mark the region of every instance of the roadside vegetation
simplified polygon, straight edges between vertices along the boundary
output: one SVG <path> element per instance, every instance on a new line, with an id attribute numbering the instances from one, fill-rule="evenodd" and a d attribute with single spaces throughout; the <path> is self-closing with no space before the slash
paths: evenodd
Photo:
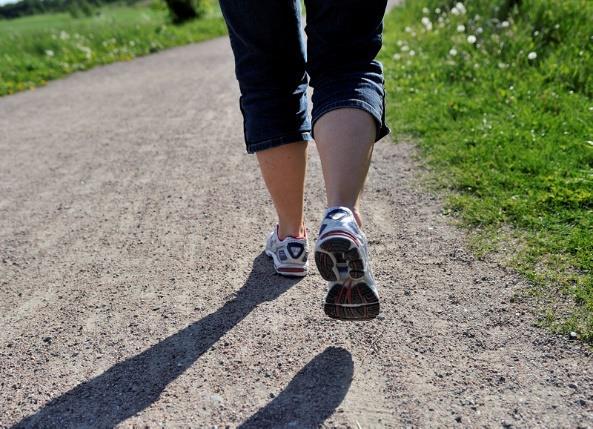
<path id="1" fill-rule="evenodd" d="M 130 6 L 110 5 L 91 9 L 91 13 L 78 14 L 78 12 L 47 13 L 7 20 L 0 20 L 0 96 L 10 94 L 45 84 L 49 80 L 61 77 L 70 73 L 117 61 L 127 60 L 174 46 L 200 41 L 225 34 L 226 28 L 220 12 L 214 5 L 201 2 L 192 20 L 174 15 L 164 2 L 156 1 L 150 5 L 138 4 Z M 172 22 L 184 22 L 177 25 Z"/>
<path id="2" fill-rule="evenodd" d="M 541 321 L 554 330 L 593 343 L 593 28 L 593 3 L 587 0 L 469 0 L 464 3 L 441 0 L 409 0 L 386 18 L 385 47 L 383 51 L 390 107 L 388 111 L 391 124 L 397 133 L 418 136 L 422 151 L 435 173 L 433 177 L 436 185 L 449 191 L 446 208 L 471 230 L 474 251 L 479 255 L 494 252 L 507 264 L 528 277 L 534 285 L 533 291 L 545 303 Z"/>

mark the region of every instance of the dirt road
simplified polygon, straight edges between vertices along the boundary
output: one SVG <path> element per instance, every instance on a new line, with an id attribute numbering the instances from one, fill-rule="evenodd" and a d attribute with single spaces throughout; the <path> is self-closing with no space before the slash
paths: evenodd
<path id="1" fill-rule="evenodd" d="M 325 286 L 317 272 L 298 282 L 273 275 L 270 261 L 262 254 L 264 238 L 273 225 L 273 212 L 252 156 L 245 155 L 230 50 L 224 38 L 80 73 L 33 91 L 0 98 L 0 426 L 45 427 L 284 427 L 288 428 L 325 427 L 593 427 L 593 356 L 576 342 L 553 336 L 535 327 L 528 305 L 511 298 L 526 287 L 517 277 L 491 263 L 475 260 L 464 248 L 464 237 L 442 213 L 439 201 L 416 185 L 422 171 L 414 161 L 413 144 L 378 143 L 363 206 L 374 265 L 382 296 L 382 317 L 370 323 L 345 323 L 325 319 L 320 306 Z M 323 191 L 318 158 L 311 144 L 306 216 L 313 239 L 323 208 Z"/>

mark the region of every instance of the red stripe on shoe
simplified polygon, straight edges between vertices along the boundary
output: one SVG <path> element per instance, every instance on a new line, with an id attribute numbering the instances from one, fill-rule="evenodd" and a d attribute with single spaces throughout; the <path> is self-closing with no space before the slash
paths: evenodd
<path id="1" fill-rule="evenodd" d="M 296 268 L 280 267 L 282 268 L 277 268 L 277 271 L 282 272 L 305 272 L 305 269 L 301 268 Z"/>
<path id="2" fill-rule="evenodd" d="M 340 230 L 336 231 L 331 231 L 321 236 L 319 239 L 322 239 L 333 236 L 345 236 L 351 239 L 359 246 L 361 246 L 361 244 L 358 238 L 354 235 L 346 231 Z"/>

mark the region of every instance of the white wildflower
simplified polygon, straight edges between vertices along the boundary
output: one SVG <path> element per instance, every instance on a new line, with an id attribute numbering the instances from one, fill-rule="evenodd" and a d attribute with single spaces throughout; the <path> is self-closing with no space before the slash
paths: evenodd
<path id="1" fill-rule="evenodd" d="M 412 28 L 408 26 L 405 27 L 405 32 L 409 33 L 412 32 Z"/>
<path id="2" fill-rule="evenodd" d="M 459 24 L 457 27 L 457 32 L 461 33 L 465 32 L 466 28 L 463 24 Z"/>
<path id="3" fill-rule="evenodd" d="M 441 13 L 441 9 L 440 8 L 436 8 L 435 11 L 436 14 L 440 14 Z"/>
<path id="4" fill-rule="evenodd" d="M 89 47 L 81 45 L 78 45 L 77 48 L 82 51 L 87 59 L 90 59 L 92 55 L 92 51 Z"/>
<path id="5" fill-rule="evenodd" d="M 528 56 L 528 60 L 532 61 L 536 59 L 537 59 L 537 53 L 533 51 L 531 52 L 529 52 Z"/>
<path id="6" fill-rule="evenodd" d="M 393 55 L 393 59 L 397 61 L 399 61 L 401 59 L 401 55 L 398 53 L 397 53 Z"/>
<path id="7" fill-rule="evenodd" d="M 451 48 L 449 52 L 449 55 L 452 56 L 456 56 L 458 54 L 458 50 L 457 52 L 456 48 Z"/>
<path id="8" fill-rule="evenodd" d="M 477 39 L 475 35 L 469 35 L 467 38 L 468 43 L 473 44 L 475 44 L 477 41 Z"/>
<path id="9" fill-rule="evenodd" d="M 483 29 L 482 27 L 478 27 L 476 30 L 476 34 L 482 34 L 484 30 Z"/>
<path id="10" fill-rule="evenodd" d="M 413 50 L 412 49 L 409 53 L 409 55 L 413 57 L 414 56 L 416 55 L 416 52 Z"/>
<path id="11" fill-rule="evenodd" d="M 451 10 L 451 12 L 452 14 L 457 16 L 461 14 L 459 10 L 455 7 L 454 6 Z"/>
<path id="12" fill-rule="evenodd" d="M 459 10 L 461 14 L 465 14 L 466 13 L 466 9 L 463 3 L 461 2 L 457 2 L 455 7 Z"/>
<path id="13" fill-rule="evenodd" d="M 45 50 L 45 54 L 49 57 L 53 57 L 54 55 L 54 51 L 52 50 Z"/>
<path id="14" fill-rule="evenodd" d="M 505 20 L 506 21 L 504 21 L 500 24 L 502 28 L 507 28 L 511 25 L 510 24 L 509 22 Z"/>
<path id="15" fill-rule="evenodd" d="M 70 35 L 66 32 L 62 30 L 63 31 L 60 31 L 59 35 L 60 39 L 65 40 L 69 39 Z"/>
<path id="16" fill-rule="evenodd" d="M 429 18 L 425 16 L 426 17 L 423 17 L 421 21 L 427 31 L 431 31 L 433 27 L 433 25 L 430 19 Z"/>
<path id="17" fill-rule="evenodd" d="M 430 10 L 427 8 L 425 7 L 421 10 L 424 12 L 422 13 L 426 15 L 430 14 Z"/>
<path id="18" fill-rule="evenodd" d="M 404 52 L 408 52 L 410 49 L 408 45 L 404 45 L 402 46 L 401 47 L 401 51 Z"/>

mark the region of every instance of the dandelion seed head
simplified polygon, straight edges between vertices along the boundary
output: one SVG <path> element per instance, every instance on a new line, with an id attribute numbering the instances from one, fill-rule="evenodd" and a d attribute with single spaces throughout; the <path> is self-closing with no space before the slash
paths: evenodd
<path id="1" fill-rule="evenodd" d="M 421 21 L 423 25 L 427 31 L 431 31 L 433 27 L 433 25 L 431 21 L 427 16 L 423 17 Z"/>
<path id="2" fill-rule="evenodd" d="M 456 48 L 451 48 L 449 52 L 449 55 L 452 56 L 456 56 L 458 54 L 458 50 L 457 52 Z"/>
<path id="3" fill-rule="evenodd" d="M 422 12 L 426 15 L 430 14 L 430 10 L 427 8 L 425 6 L 422 10 Z"/>
<path id="4" fill-rule="evenodd" d="M 459 24 L 457 27 L 457 32 L 463 33 L 464 31 L 465 33 L 465 29 L 466 29 L 464 25 L 463 24 Z"/>
<path id="5" fill-rule="evenodd" d="M 528 56 L 528 60 L 532 61 L 536 59 L 537 59 L 537 53 L 533 51 L 531 52 L 529 52 Z"/>
<path id="6" fill-rule="evenodd" d="M 475 35 L 469 35 L 467 38 L 468 43 L 473 44 L 475 44 L 477 41 L 477 39 Z"/>
<path id="7" fill-rule="evenodd" d="M 411 50 L 410 52 L 409 50 L 409 55 L 411 56 L 415 56 L 416 54 L 417 53 L 413 50 Z"/>
<path id="8" fill-rule="evenodd" d="M 504 21 L 500 24 L 502 28 L 507 28 L 511 25 L 510 24 L 509 22 L 505 20 L 506 21 Z"/>

